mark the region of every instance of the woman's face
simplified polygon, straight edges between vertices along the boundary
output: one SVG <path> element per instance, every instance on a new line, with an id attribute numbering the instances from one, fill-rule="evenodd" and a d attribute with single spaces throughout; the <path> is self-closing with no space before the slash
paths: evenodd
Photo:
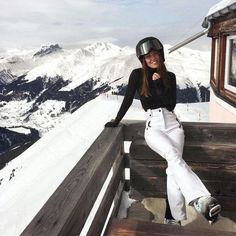
<path id="1" fill-rule="evenodd" d="M 151 51 L 151 52 L 145 55 L 144 58 L 147 65 L 149 67 L 153 69 L 158 69 L 160 66 L 160 56 L 158 52 L 156 51 Z"/>

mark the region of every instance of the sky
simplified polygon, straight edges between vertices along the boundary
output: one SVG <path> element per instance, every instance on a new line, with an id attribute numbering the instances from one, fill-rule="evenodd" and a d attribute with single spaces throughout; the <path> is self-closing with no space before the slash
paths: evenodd
<path id="1" fill-rule="evenodd" d="M 201 25 L 210 8 L 220 1 L 218 0 L 126 0 L 41 0 L 0 0 L 0 30 L 1 34 L 0 41 L 0 51 L 12 48 L 26 49 L 39 48 L 43 45 L 48 45 L 56 43 L 65 48 L 83 46 L 95 42 L 111 42 L 122 47 L 127 46 L 134 47 L 140 39 L 149 36 L 154 36 L 158 38 L 165 44 L 169 44 L 173 45 L 197 33 L 203 29 Z M 205 36 L 188 45 L 188 47 L 204 50 L 210 50 L 210 39 Z"/>

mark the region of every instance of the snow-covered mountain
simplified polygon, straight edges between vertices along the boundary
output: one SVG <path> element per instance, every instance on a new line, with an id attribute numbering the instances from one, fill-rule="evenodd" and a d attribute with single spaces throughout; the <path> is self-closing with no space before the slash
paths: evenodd
<path id="1" fill-rule="evenodd" d="M 29 127 L 38 130 L 41 136 L 83 105 L 89 101 L 104 93 L 109 94 L 124 94 L 130 72 L 135 68 L 140 67 L 140 63 L 136 57 L 133 49 L 127 47 L 121 48 L 111 43 L 95 43 L 84 48 L 70 49 L 62 49 L 58 44 L 47 46 L 43 46 L 40 50 L 20 51 L 11 51 L 0 56 L 0 127 L 10 128 L 13 127 Z M 176 74 L 178 87 L 177 94 L 177 102 L 189 103 L 203 101 L 207 101 L 209 97 L 209 72 L 210 52 L 195 51 L 187 48 L 183 48 L 169 55 L 166 51 L 166 64 L 168 69 Z M 6 142 L 6 136 L 1 135 L 0 139 L 6 148 L 10 139 Z M 12 142 L 15 146 L 22 145 L 22 142 Z M 166 50 L 171 46 L 165 45 Z M 0 147 L 0 153 L 3 151 Z"/>
<path id="2" fill-rule="evenodd" d="M 42 57 L 56 52 L 60 52 L 62 49 L 58 44 L 54 44 L 56 45 L 44 46 L 42 47 L 40 51 L 37 52 L 32 56 L 37 57 Z"/>

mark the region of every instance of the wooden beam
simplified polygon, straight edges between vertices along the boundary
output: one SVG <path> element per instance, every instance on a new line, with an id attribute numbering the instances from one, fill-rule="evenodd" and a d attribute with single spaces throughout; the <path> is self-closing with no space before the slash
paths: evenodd
<path id="1" fill-rule="evenodd" d="M 212 143 L 229 143 L 236 144 L 236 139 L 232 137 L 236 137 L 236 123 L 220 123 L 198 122 L 182 122 L 184 128 L 185 134 L 185 141 L 187 142 Z M 145 121 L 129 121 L 125 120 L 121 123 L 124 124 L 124 141 L 132 141 L 138 139 L 144 139 Z"/>
<path id="2" fill-rule="evenodd" d="M 203 144 L 194 142 L 186 142 L 184 146 L 183 158 L 187 163 L 192 162 L 203 163 L 232 164 L 236 164 L 236 160 L 235 156 L 236 150 L 236 144 L 232 144 L 228 143 L 226 144 L 214 143 L 210 144 L 206 143 Z M 149 148 L 144 139 L 134 140 L 131 144 L 130 149 L 130 153 L 131 159 L 142 159 L 149 160 L 164 161 L 164 159 L 158 154 Z"/>
<path id="3" fill-rule="evenodd" d="M 116 128 L 107 128 L 103 131 L 65 179 L 35 217 L 22 234 L 22 236 L 43 236 L 47 235 L 54 236 L 58 235 L 62 236 L 73 235 L 78 235 L 82 229 L 105 180 L 114 162 L 120 158 L 123 153 L 123 136 L 122 127 Z"/>
<path id="4" fill-rule="evenodd" d="M 209 164 L 203 163 L 205 164 L 199 163 L 195 163 L 191 162 L 193 163 L 188 163 L 188 164 L 192 169 L 195 172 L 199 175 L 201 179 L 206 180 L 224 181 L 226 182 L 230 181 L 231 183 L 236 182 L 236 164 L 234 165 L 227 165 L 223 164 L 221 165 L 216 163 L 212 164 L 208 163 Z M 137 175 L 141 175 L 144 177 L 165 177 L 166 175 L 165 170 L 167 166 L 166 162 L 155 161 L 151 160 L 131 160 L 131 180 L 137 176 Z M 235 191 L 236 193 L 236 188 Z"/>
<path id="5" fill-rule="evenodd" d="M 115 164 L 113 168 L 113 175 L 107 188 L 106 192 L 102 201 L 99 207 L 93 220 L 93 222 L 86 236 L 89 236 L 100 235 L 103 229 L 106 219 L 107 218 L 103 216 L 107 216 L 111 207 L 113 201 L 118 188 L 119 184 L 122 179 L 123 175 L 124 167 L 123 157 L 120 157 Z"/>
<path id="6" fill-rule="evenodd" d="M 211 37 L 219 35 L 221 33 L 227 33 L 236 31 L 236 11 L 235 11 L 231 13 L 221 17 L 219 17 L 215 20 L 213 20 L 213 23 L 211 28 L 208 34 L 209 37 Z"/>

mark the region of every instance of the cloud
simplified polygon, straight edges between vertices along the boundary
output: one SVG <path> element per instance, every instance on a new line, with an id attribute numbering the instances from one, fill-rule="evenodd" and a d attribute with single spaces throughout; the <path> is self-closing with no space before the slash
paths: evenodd
<path id="1" fill-rule="evenodd" d="M 219 0 L 200 0 L 196 1 L 180 0 L 132 0 L 67 0 L 9 0 L 0 2 L 0 7 L 1 11 L 0 18 L 0 30 L 1 34 L 0 43 L 0 47 L 4 48 L 16 46 L 21 47 L 34 47 L 51 42 L 58 43 L 65 45 L 94 40 L 111 39 L 116 41 L 118 45 L 128 45 L 132 46 L 142 37 L 149 35 L 155 35 L 166 41 L 163 43 L 173 43 L 177 38 L 181 38 L 185 34 L 195 30 L 192 34 L 201 30 L 201 23 L 208 10 L 211 5 L 215 4 Z M 194 8 L 194 14 L 192 13 Z"/>

